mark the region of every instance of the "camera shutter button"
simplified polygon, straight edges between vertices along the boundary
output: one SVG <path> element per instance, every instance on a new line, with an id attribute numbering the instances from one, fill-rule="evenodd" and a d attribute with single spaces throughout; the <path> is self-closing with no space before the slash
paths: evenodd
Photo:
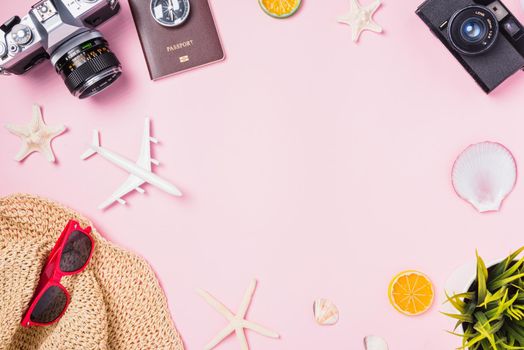
<path id="1" fill-rule="evenodd" d="M 12 28 L 11 35 L 12 39 L 16 44 L 20 45 L 24 45 L 30 42 L 31 40 L 33 35 L 31 30 L 27 25 L 21 24 L 17 24 Z"/>

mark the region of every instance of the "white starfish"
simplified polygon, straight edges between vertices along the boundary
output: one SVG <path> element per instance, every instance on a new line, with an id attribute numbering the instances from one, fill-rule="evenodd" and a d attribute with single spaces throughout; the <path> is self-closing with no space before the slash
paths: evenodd
<path id="1" fill-rule="evenodd" d="M 51 147 L 51 143 L 52 139 L 61 134 L 67 129 L 64 125 L 49 126 L 44 123 L 40 108 L 37 104 L 34 104 L 32 120 L 26 125 L 19 125 L 9 124 L 5 125 L 6 129 L 13 134 L 21 138 L 22 142 L 21 148 L 14 159 L 17 161 L 21 161 L 33 152 L 39 152 L 43 154 L 49 162 L 55 162 L 55 157 Z"/>
<path id="2" fill-rule="evenodd" d="M 368 30 L 379 33 L 382 33 L 382 28 L 373 20 L 373 16 L 381 4 L 381 0 L 375 0 L 371 3 L 365 6 L 361 6 L 357 0 L 350 0 L 351 7 L 348 13 L 340 17 L 338 21 L 351 26 L 352 32 L 352 41 L 357 42 L 362 32 Z"/>
<path id="3" fill-rule="evenodd" d="M 250 350 L 245 335 L 245 329 L 249 329 L 264 336 L 274 338 L 280 338 L 279 334 L 253 322 L 245 320 L 245 317 L 251 302 L 256 287 L 257 281 L 253 279 L 248 288 L 245 294 L 239 309 L 236 315 L 234 314 L 225 306 L 219 301 L 207 292 L 200 289 L 196 291 L 200 295 L 218 312 L 224 316 L 229 322 L 227 326 L 217 334 L 217 336 L 205 346 L 205 350 L 210 350 L 214 348 L 228 336 L 235 332 L 240 342 L 242 350 Z"/>

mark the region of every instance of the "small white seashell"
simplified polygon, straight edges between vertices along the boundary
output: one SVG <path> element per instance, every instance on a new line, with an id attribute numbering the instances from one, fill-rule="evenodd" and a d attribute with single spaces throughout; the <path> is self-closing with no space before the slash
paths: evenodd
<path id="1" fill-rule="evenodd" d="M 455 162 L 452 172 L 452 180 L 454 189 L 459 196 L 473 205 L 479 212 L 498 211 L 502 202 L 514 188 L 517 176 L 517 169 L 514 157 L 508 149 L 499 143 L 489 142 L 482 142 L 468 147 L 461 153 Z"/>
<path id="2" fill-rule="evenodd" d="M 365 349 L 368 350 L 388 350 L 388 346 L 385 340 L 382 338 L 378 336 L 371 335 L 365 337 L 364 340 Z"/>
<path id="3" fill-rule="evenodd" d="M 337 323 L 339 319 L 339 313 L 338 309 L 334 303 L 329 300 L 325 299 L 316 299 L 313 306 L 314 312 L 314 316 L 317 323 L 321 325 L 333 325 Z"/>

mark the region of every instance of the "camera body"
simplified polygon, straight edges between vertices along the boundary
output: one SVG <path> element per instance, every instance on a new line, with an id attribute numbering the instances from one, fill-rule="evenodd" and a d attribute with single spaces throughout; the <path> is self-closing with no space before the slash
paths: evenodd
<path id="1" fill-rule="evenodd" d="M 93 95 L 107 87 L 121 75 L 121 66 L 115 55 L 109 50 L 107 42 L 95 28 L 117 14 L 120 8 L 118 0 L 42 0 L 32 6 L 28 14 L 22 17 L 14 16 L 0 26 L 0 73 L 4 75 L 21 75 L 46 59 L 50 59 L 56 70 L 63 78 L 66 85 L 74 96 L 84 98 Z"/>
<path id="2" fill-rule="evenodd" d="M 416 10 L 417 14 L 463 66 L 487 94 L 491 92 L 506 79 L 524 67 L 524 27 L 502 2 L 490 0 L 427 0 Z"/>

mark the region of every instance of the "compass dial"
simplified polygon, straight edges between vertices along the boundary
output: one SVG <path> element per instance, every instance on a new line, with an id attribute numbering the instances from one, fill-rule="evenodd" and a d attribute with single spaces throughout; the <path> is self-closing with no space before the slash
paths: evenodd
<path id="1" fill-rule="evenodd" d="M 189 15 L 190 11 L 190 5 L 189 0 L 151 0 L 151 13 L 155 20 L 160 24 L 164 26 L 172 27 L 180 25 L 185 22 Z"/>

